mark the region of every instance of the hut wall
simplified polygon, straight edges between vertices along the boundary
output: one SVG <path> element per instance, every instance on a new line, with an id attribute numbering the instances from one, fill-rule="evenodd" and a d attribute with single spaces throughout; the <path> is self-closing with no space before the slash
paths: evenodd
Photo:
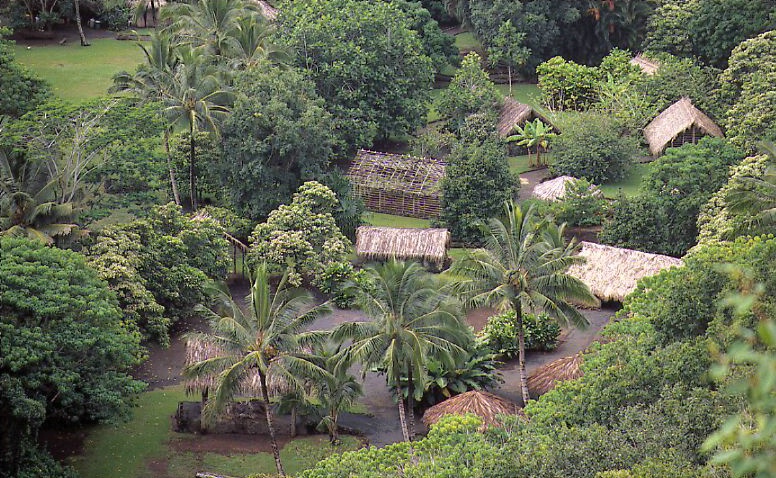
<path id="1" fill-rule="evenodd" d="M 439 193 L 429 194 L 414 194 L 398 190 L 389 190 L 353 183 L 354 192 L 364 201 L 367 210 L 382 213 L 426 219 L 433 219 L 439 216 L 441 208 Z"/>
<path id="2" fill-rule="evenodd" d="M 697 144 L 700 139 L 707 135 L 701 130 L 694 125 L 684 131 L 672 140 L 668 147 L 679 147 L 685 144 Z"/>

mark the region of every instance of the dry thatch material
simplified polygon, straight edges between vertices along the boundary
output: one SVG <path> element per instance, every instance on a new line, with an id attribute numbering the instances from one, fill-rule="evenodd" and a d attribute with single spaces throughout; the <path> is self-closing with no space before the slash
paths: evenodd
<path id="1" fill-rule="evenodd" d="M 695 143 L 703 136 L 724 137 L 723 132 L 708 116 L 694 106 L 689 98 L 684 97 L 669 107 L 661 113 L 645 127 L 644 134 L 653 156 L 659 156 L 668 147 L 677 147 L 687 143 Z"/>
<path id="2" fill-rule="evenodd" d="M 279 12 L 279 10 L 270 5 L 267 1 L 261 0 L 255 0 L 263 16 L 268 20 L 272 21 L 276 20 Z"/>
<path id="3" fill-rule="evenodd" d="M 654 75 L 661 65 L 658 62 L 648 59 L 640 53 L 630 60 L 630 64 L 637 66 L 642 70 L 642 72 L 648 75 Z"/>
<path id="4" fill-rule="evenodd" d="M 602 301 L 615 301 L 622 302 L 625 297 L 635 290 L 637 282 L 642 278 L 654 275 L 667 268 L 682 266 L 684 261 L 672 257 L 582 241 L 579 255 L 586 258 L 585 263 L 572 265 L 569 269 L 569 273 L 584 282 L 590 289 L 592 293 Z"/>
<path id="5" fill-rule="evenodd" d="M 546 393 L 554 388 L 557 383 L 568 380 L 573 380 L 581 377 L 583 373 L 581 369 L 581 365 L 583 361 L 583 354 L 580 352 L 571 356 L 561 358 L 543 365 L 533 372 L 528 378 L 528 388 L 536 396 Z"/>
<path id="6" fill-rule="evenodd" d="M 544 123 L 553 128 L 554 132 L 558 132 L 549 119 L 529 105 L 518 102 L 511 97 L 507 96 L 504 101 L 497 127 L 498 134 L 503 137 L 510 136 L 513 132 L 515 126 L 521 126 L 527 122 L 538 118 Z"/>
<path id="7" fill-rule="evenodd" d="M 223 356 L 223 350 L 211 343 L 195 337 L 191 337 L 186 340 L 185 367 L 208 359 Z M 184 383 L 186 395 L 191 395 L 198 393 L 207 394 L 216 389 L 216 375 L 186 379 Z M 237 396 L 262 398 L 260 379 L 258 374 L 251 374 L 243 377 L 237 392 Z M 279 396 L 289 392 L 290 388 L 286 381 L 276 376 L 272 376 L 268 382 L 268 392 L 270 396 Z"/>
<path id="8" fill-rule="evenodd" d="M 457 415 L 473 414 L 479 416 L 483 421 L 483 429 L 492 426 L 500 426 L 499 415 L 516 415 L 525 416 L 520 406 L 514 403 L 488 392 L 474 390 L 457 395 L 429 408 L 424 414 L 422 420 L 426 426 L 430 426 L 438 422 L 443 416 L 452 414 Z"/>
<path id="9" fill-rule="evenodd" d="M 450 234 L 447 229 L 394 228 L 385 227 L 362 226 L 357 229 L 356 236 L 356 252 L 359 257 L 366 260 L 384 261 L 393 258 L 403 260 L 414 260 L 429 264 L 440 270 L 444 267 L 448 259 L 447 255 L 451 240 Z"/>
<path id="10" fill-rule="evenodd" d="M 579 180 L 570 176 L 561 176 L 554 179 L 540 183 L 534 189 L 532 193 L 533 197 L 541 200 L 552 201 L 558 201 L 565 198 L 567 186 Z"/>
<path id="11" fill-rule="evenodd" d="M 425 158 L 364 150 L 359 150 L 348 171 L 347 175 L 353 186 L 354 193 L 363 200 L 369 211 L 428 219 L 436 218 L 440 211 L 440 181 L 444 177 L 446 164 L 442 161 L 432 158 Z"/>

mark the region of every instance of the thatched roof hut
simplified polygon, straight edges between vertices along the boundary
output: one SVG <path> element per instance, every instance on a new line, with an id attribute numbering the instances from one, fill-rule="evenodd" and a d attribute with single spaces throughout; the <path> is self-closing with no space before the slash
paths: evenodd
<path id="1" fill-rule="evenodd" d="M 682 266 L 684 261 L 672 257 L 582 241 L 579 255 L 586 258 L 585 263 L 571 266 L 569 270 L 570 274 L 587 284 L 593 294 L 603 301 L 615 301 L 622 302 L 625 297 L 635 290 L 637 282 L 642 278 L 654 275 L 667 268 Z"/>
<path id="2" fill-rule="evenodd" d="M 443 416 L 452 414 L 463 415 L 470 413 L 479 416 L 483 421 L 483 428 L 500 425 L 498 415 L 518 415 L 525 416 L 520 406 L 503 398 L 488 392 L 473 390 L 452 397 L 429 408 L 424 414 L 422 420 L 426 426 L 430 426 L 438 422 Z"/>
<path id="3" fill-rule="evenodd" d="M 649 149 L 653 156 L 659 156 L 667 147 L 677 147 L 687 143 L 696 143 L 704 136 L 724 137 L 723 132 L 708 116 L 694 106 L 689 98 L 684 97 L 669 107 L 661 113 L 644 128 L 644 135 L 649 145 Z"/>
<path id="4" fill-rule="evenodd" d="M 222 356 L 223 352 L 220 348 L 211 343 L 196 337 L 191 337 L 186 340 L 185 361 L 185 367 L 211 358 Z M 188 396 L 199 392 L 205 396 L 211 391 L 215 390 L 216 382 L 216 374 L 208 376 L 186 379 L 184 383 L 185 392 Z M 243 377 L 238 388 L 238 395 L 245 397 L 255 397 L 260 398 L 262 395 L 260 381 L 258 374 L 251 374 Z M 289 385 L 285 380 L 273 375 L 268 384 L 268 392 L 270 396 L 280 396 L 290 391 Z"/>
<path id="5" fill-rule="evenodd" d="M 370 261 L 382 261 L 394 258 L 404 260 L 415 260 L 434 267 L 438 270 L 443 269 L 448 260 L 448 252 L 451 241 L 451 236 L 447 229 L 435 228 L 424 229 L 418 228 L 401 228 L 362 226 L 357 229 L 356 236 L 356 254 L 362 259 Z"/>
<path id="6" fill-rule="evenodd" d="M 554 388 L 557 383 L 568 380 L 573 380 L 581 377 L 583 373 L 581 369 L 581 365 L 583 361 L 583 353 L 580 352 L 571 356 L 561 358 L 543 365 L 533 372 L 528 378 L 528 388 L 536 396 L 546 393 Z"/>
<path id="7" fill-rule="evenodd" d="M 547 125 L 552 127 L 553 131 L 557 133 L 557 129 L 548 118 L 529 105 L 518 102 L 507 95 L 504 100 L 497 126 L 498 135 L 506 137 L 512 134 L 515 126 L 521 126 L 527 122 L 532 121 L 537 118 Z"/>
<path id="8" fill-rule="evenodd" d="M 353 185 L 354 193 L 364 201 L 367 210 L 375 212 L 430 219 L 438 217 L 441 207 L 440 199 L 441 195 L 440 183 L 445 173 L 446 164 L 442 160 L 364 150 L 359 150 L 346 174 Z"/>
<path id="9" fill-rule="evenodd" d="M 630 64 L 637 66 L 642 70 L 642 72 L 648 75 L 654 75 L 659 68 L 661 63 L 649 59 L 645 57 L 640 53 L 630 60 Z"/>
<path id="10" fill-rule="evenodd" d="M 554 179 L 540 183 L 533 189 L 532 196 L 538 199 L 548 201 L 558 201 L 565 198 L 567 186 L 579 180 L 570 176 L 561 176 Z"/>

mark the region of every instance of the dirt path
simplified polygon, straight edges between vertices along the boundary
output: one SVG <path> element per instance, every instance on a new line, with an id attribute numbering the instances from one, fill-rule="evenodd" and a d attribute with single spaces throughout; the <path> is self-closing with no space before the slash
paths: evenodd
<path id="1" fill-rule="evenodd" d="M 550 176 L 549 170 L 546 168 L 539 169 L 530 171 L 520 174 L 520 180 L 521 182 L 518 199 L 521 201 L 531 198 L 534 188 L 544 180 Z"/>

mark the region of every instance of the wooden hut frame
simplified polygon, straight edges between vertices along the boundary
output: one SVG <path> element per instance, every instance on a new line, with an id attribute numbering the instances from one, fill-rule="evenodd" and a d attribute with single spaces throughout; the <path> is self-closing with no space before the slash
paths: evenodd
<path id="1" fill-rule="evenodd" d="M 441 196 L 440 183 L 445 173 L 446 164 L 440 160 L 432 158 L 425 158 L 364 150 L 359 150 L 348 171 L 347 175 L 353 186 L 354 193 L 364 201 L 368 211 L 427 219 L 438 218 L 441 208 Z"/>
<path id="2" fill-rule="evenodd" d="M 650 152 L 656 157 L 663 153 L 667 147 L 677 147 L 687 143 L 695 143 L 704 136 L 724 137 L 723 132 L 708 116 L 694 106 L 689 98 L 684 97 L 663 111 L 644 128 L 644 135 L 649 145 Z"/>

